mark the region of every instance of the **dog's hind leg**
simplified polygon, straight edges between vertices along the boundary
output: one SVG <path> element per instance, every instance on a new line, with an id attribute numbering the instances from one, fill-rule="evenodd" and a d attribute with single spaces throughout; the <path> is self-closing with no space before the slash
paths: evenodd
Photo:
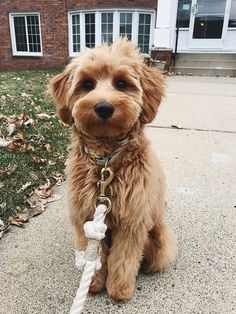
<path id="1" fill-rule="evenodd" d="M 143 267 L 144 271 L 148 273 L 160 271 L 168 267 L 175 259 L 177 251 L 177 242 L 176 237 L 174 233 L 170 227 L 166 224 L 162 224 L 153 227 L 149 232 L 149 234 L 144 250 L 144 254 Z"/>

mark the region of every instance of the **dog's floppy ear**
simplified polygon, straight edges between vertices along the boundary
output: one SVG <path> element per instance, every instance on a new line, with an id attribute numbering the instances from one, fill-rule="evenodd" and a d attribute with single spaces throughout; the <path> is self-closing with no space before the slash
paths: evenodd
<path id="1" fill-rule="evenodd" d="M 71 70 L 68 66 L 63 72 L 57 75 L 52 78 L 49 84 L 49 91 L 55 100 L 57 105 L 57 114 L 60 119 L 65 123 L 71 125 L 73 124 L 73 118 L 71 114 L 71 110 L 70 105 L 68 101 L 68 91 L 71 85 L 71 81 L 70 83 L 72 72 L 71 74 Z"/>
<path id="2" fill-rule="evenodd" d="M 142 111 L 140 115 L 140 119 L 141 123 L 150 123 L 155 117 L 157 113 L 158 109 L 159 106 L 163 96 L 164 96 L 164 88 L 165 86 L 164 77 L 158 69 L 144 65 L 142 69 L 142 72 L 140 76 L 140 80 L 143 91 L 143 106 Z"/>

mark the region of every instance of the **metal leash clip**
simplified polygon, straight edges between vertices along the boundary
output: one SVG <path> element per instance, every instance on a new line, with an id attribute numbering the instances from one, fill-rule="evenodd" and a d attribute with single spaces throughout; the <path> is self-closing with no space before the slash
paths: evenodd
<path id="1" fill-rule="evenodd" d="M 99 190 L 100 192 L 98 197 L 97 198 L 96 202 L 95 207 L 97 206 L 97 202 L 104 203 L 107 205 L 107 213 L 109 213 L 111 209 L 111 201 L 109 197 L 113 196 L 112 195 L 112 190 L 110 185 L 109 185 L 113 179 L 114 175 L 112 170 L 108 167 L 107 168 L 107 164 L 109 160 L 108 159 L 101 171 L 101 178 L 98 183 Z M 109 196 L 107 193 L 107 188 L 109 188 Z"/>

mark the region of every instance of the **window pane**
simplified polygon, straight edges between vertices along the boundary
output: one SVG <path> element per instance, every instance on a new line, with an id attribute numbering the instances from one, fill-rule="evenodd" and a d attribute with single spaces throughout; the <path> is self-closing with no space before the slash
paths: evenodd
<path id="1" fill-rule="evenodd" d="M 192 0 L 180 0 L 178 1 L 178 5 L 177 18 L 176 27 L 188 28 L 189 26 L 190 16 L 191 6 Z"/>
<path id="2" fill-rule="evenodd" d="M 132 24 L 132 13 L 126 13 L 126 19 L 127 17 L 126 22 L 127 23 Z"/>
<path id="3" fill-rule="evenodd" d="M 102 24 L 102 33 L 106 33 L 107 31 L 107 24 Z"/>
<path id="4" fill-rule="evenodd" d="M 198 0 L 198 10 L 195 16 L 193 38 L 221 38 L 222 36 L 224 17 L 226 2 L 226 0 Z"/>
<path id="5" fill-rule="evenodd" d="M 15 36 L 16 46 L 16 50 L 20 52 L 21 51 L 27 51 L 27 43 L 25 25 L 25 18 L 23 17 L 14 17 L 14 22 Z"/>
<path id="6" fill-rule="evenodd" d="M 131 34 L 132 32 L 132 24 L 127 24 L 126 29 L 127 34 Z"/>
<path id="7" fill-rule="evenodd" d="M 125 22 L 126 14 L 124 13 L 120 13 L 120 22 L 121 24 L 125 24 Z"/>
<path id="8" fill-rule="evenodd" d="M 107 13 L 102 13 L 102 23 L 107 23 L 108 22 L 108 18 Z"/>
<path id="9" fill-rule="evenodd" d="M 113 24 L 109 24 L 107 25 L 108 27 L 108 33 L 112 33 L 113 31 Z"/>
<path id="10" fill-rule="evenodd" d="M 39 21 L 38 16 L 34 15 L 36 16 L 27 16 L 27 29 L 28 33 L 29 51 L 32 52 L 41 52 L 40 39 Z"/>
<path id="11" fill-rule="evenodd" d="M 126 31 L 125 25 L 120 25 L 120 35 L 125 35 Z"/>
<path id="12" fill-rule="evenodd" d="M 138 39 L 138 47 L 139 47 L 141 52 L 144 53 L 148 53 L 149 49 L 150 33 L 150 32 L 151 14 L 139 14 L 139 20 Z"/>
<path id="13" fill-rule="evenodd" d="M 86 14 L 85 15 L 85 43 L 86 47 L 92 48 L 95 47 L 95 13 L 88 13 Z"/>
<path id="14" fill-rule="evenodd" d="M 236 28 L 236 0 L 232 0 L 231 5 L 229 20 L 228 27 L 232 27 Z"/>
<path id="15" fill-rule="evenodd" d="M 74 15 L 72 15 L 72 40 L 73 52 L 79 52 L 80 50 L 80 15 L 78 14 Z"/>
<path id="16" fill-rule="evenodd" d="M 108 16 L 108 23 L 113 23 L 113 13 L 109 13 L 107 14 Z"/>
<path id="17" fill-rule="evenodd" d="M 150 25 L 150 14 L 145 14 L 145 24 L 146 24 Z"/>
<path id="18" fill-rule="evenodd" d="M 125 36 L 130 40 L 131 40 L 132 34 L 132 13 L 120 13 L 120 36 Z"/>
<path id="19" fill-rule="evenodd" d="M 139 14 L 139 24 L 144 24 L 144 14 Z"/>
<path id="20" fill-rule="evenodd" d="M 102 31 L 101 38 L 102 42 L 104 42 L 109 43 L 109 44 L 113 42 L 113 13 L 102 13 Z"/>

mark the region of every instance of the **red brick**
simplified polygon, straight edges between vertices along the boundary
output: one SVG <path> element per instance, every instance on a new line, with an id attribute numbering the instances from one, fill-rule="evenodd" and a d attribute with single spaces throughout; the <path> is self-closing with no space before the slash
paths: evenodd
<path id="1" fill-rule="evenodd" d="M 0 32 L 1 36 L 0 53 L 0 70 L 13 69 L 36 69 L 61 67 L 68 63 L 69 58 L 68 51 L 68 11 L 73 9 L 106 8 L 135 8 L 156 9 L 157 4 L 157 0 L 113 0 L 87 0 L 86 2 L 83 0 L 39 0 L 35 1 L 29 0 L 1 0 L 0 9 Z M 11 42 L 9 20 L 9 13 L 14 13 L 17 12 L 39 12 L 40 14 L 42 41 L 43 57 L 28 57 L 12 56 Z"/>

